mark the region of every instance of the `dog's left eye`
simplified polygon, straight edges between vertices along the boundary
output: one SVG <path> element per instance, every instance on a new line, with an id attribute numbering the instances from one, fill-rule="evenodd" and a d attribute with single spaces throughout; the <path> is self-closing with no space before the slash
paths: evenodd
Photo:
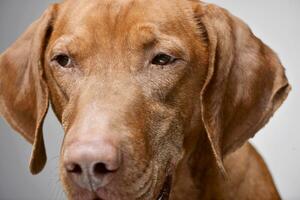
<path id="1" fill-rule="evenodd" d="M 157 55 L 152 59 L 151 64 L 156 65 L 162 65 L 160 66 L 167 65 L 173 63 L 176 59 L 173 57 L 169 55 L 162 53 L 161 53 Z"/>
<path id="2" fill-rule="evenodd" d="M 62 67 L 67 68 L 69 67 L 71 63 L 71 59 L 68 55 L 64 54 L 61 54 L 57 55 L 51 60 L 56 62 Z"/>

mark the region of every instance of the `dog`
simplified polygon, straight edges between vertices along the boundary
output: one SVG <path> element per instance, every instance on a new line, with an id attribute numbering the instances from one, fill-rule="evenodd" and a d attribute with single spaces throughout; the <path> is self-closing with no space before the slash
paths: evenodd
<path id="1" fill-rule="evenodd" d="M 88 200 L 133 199 L 153 200 L 212 199 L 222 200 L 233 199 L 280 199 L 272 178 L 263 160 L 248 141 L 265 125 L 287 97 L 290 89 L 283 66 L 275 53 L 252 33 L 246 24 L 226 10 L 215 5 L 193 0 L 99 0 L 87 1 L 66 0 L 61 3 L 51 5 L 36 22 L 34 22 L 20 38 L 0 56 L 0 112 L 3 118 L 33 146 L 30 167 L 31 174 L 38 174 L 46 164 L 46 154 L 42 130 L 42 125 L 50 103 L 58 119 L 63 126 L 65 134 L 60 157 L 60 176 L 68 199 Z"/>

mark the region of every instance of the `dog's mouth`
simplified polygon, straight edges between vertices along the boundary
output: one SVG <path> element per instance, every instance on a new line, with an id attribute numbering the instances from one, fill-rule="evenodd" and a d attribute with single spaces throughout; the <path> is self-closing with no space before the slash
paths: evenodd
<path id="1" fill-rule="evenodd" d="M 170 175 L 168 176 L 167 176 L 162 188 L 156 200 L 169 200 L 170 191 L 171 191 L 172 180 L 172 176 Z M 95 197 L 95 198 L 92 199 L 95 200 L 105 200 L 99 197 Z"/>
<path id="2" fill-rule="evenodd" d="M 161 191 L 157 199 L 158 200 L 169 200 L 169 197 L 171 189 L 172 181 L 172 177 L 170 174 L 168 177 L 167 175 L 165 182 Z"/>

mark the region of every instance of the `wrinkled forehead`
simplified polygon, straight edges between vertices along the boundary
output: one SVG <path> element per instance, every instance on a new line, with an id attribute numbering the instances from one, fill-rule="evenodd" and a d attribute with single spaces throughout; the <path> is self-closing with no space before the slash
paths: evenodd
<path id="1" fill-rule="evenodd" d="M 123 43 L 129 41 L 139 43 L 143 40 L 143 43 L 151 43 L 161 33 L 173 35 L 187 34 L 183 32 L 184 28 L 189 22 L 187 18 L 185 5 L 179 5 L 184 1 L 170 0 L 159 0 L 159 4 L 157 0 L 67 0 L 61 5 L 55 26 L 56 26 L 54 34 L 58 37 L 62 35 L 75 35 L 86 42 L 94 43 L 98 43 L 104 46 L 114 45 L 118 44 L 124 46 Z"/>

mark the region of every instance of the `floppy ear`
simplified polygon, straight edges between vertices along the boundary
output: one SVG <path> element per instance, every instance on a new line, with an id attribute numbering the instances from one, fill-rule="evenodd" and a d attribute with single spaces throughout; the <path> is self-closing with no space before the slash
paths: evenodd
<path id="1" fill-rule="evenodd" d="M 284 69 L 275 53 L 252 33 L 248 26 L 240 20 L 232 15 L 227 11 L 214 5 L 201 3 L 194 1 L 193 8 L 199 24 L 205 33 L 208 40 L 209 54 L 209 66 L 207 78 L 201 94 L 202 119 L 215 157 L 218 165 L 222 172 L 226 174 L 222 161 L 224 156 L 242 146 L 248 139 L 252 137 L 264 126 L 287 97 L 290 87 L 286 77 Z"/>
<path id="2" fill-rule="evenodd" d="M 18 132 L 29 142 L 34 145 L 31 157 L 30 166 L 31 173 L 36 174 L 42 170 L 46 162 L 46 155 L 42 131 L 42 126 L 45 115 L 48 109 L 48 90 L 43 73 L 43 65 L 44 53 L 47 41 L 50 35 L 51 29 L 51 24 L 54 17 L 55 10 L 55 6 L 50 6 L 44 13 L 41 18 L 34 22 L 20 38 L 0 56 L 0 113 L 14 129 Z"/>

